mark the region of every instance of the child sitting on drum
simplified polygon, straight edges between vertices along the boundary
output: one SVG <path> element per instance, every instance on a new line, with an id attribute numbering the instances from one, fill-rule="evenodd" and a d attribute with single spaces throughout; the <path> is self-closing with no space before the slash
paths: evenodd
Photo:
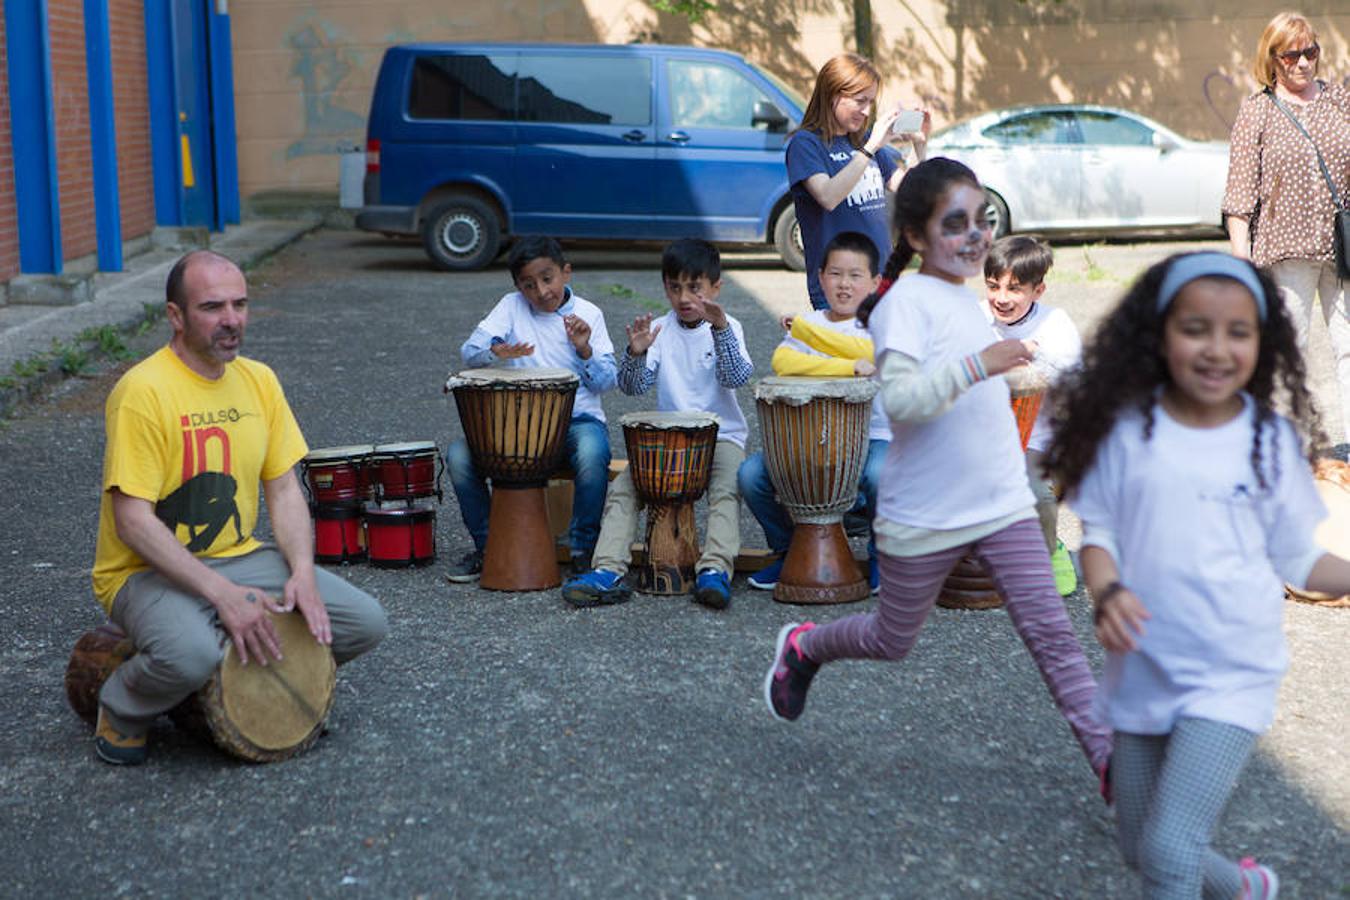
<path id="1" fill-rule="evenodd" d="M 565 368 L 580 377 L 566 439 L 566 458 L 575 474 L 573 512 L 569 534 L 573 569 L 587 570 L 599 534 L 600 514 L 606 496 L 611 449 L 600 395 L 616 385 L 617 368 L 603 313 L 596 305 L 576 295 L 569 286 L 571 270 L 556 239 L 531 235 L 517 240 L 506 260 L 516 289 L 502 297 L 460 348 L 464 365 L 471 368 L 496 366 Z M 454 441 L 446 450 L 446 463 L 465 525 L 475 546 L 451 567 L 446 577 L 453 582 L 472 582 L 481 574 L 488 531 L 490 496 L 486 481 L 476 470 L 466 441 Z"/>
<path id="2" fill-rule="evenodd" d="M 773 661 L 764 679 L 765 700 L 775 717 L 792 721 L 801 715 L 811 682 L 821 665 L 841 659 L 899 660 L 909 654 L 953 564 L 970 552 L 990 571 L 1014 625 L 1095 773 L 1104 776 L 1111 751 L 1111 735 L 1092 709 L 1097 686 L 1055 585 L 1026 475 L 1023 451 L 1003 373 L 1032 362 L 1034 350 L 1023 341 L 997 338 L 978 296 L 963 286 L 966 279 L 981 276 L 992 230 L 988 200 L 973 171 L 959 162 L 940 157 L 922 162 L 906 173 L 896 193 L 894 220 L 897 243 L 884 272 L 896 278 L 917 253 L 922 259 L 918 272 L 900 277 L 882 298 L 873 293 L 859 308 L 859 318 L 868 325 L 875 344 L 882 401 L 894 433 L 879 483 L 875 530 L 881 579 L 877 610 L 823 624 L 789 623 L 780 630 Z"/>
<path id="3" fill-rule="evenodd" d="M 825 248 L 819 278 L 829 308 L 791 317 L 788 333 L 771 357 L 775 375 L 822 377 L 870 376 L 874 373 L 872 337 L 856 318 L 857 307 L 878 285 L 880 260 L 873 240 L 859 232 L 845 231 L 834 236 Z M 753 588 L 769 591 L 776 587 L 793 531 L 793 521 L 776 497 L 762 451 L 749 456 L 740 468 L 738 478 L 741 495 L 763 529 L 769 547 L 780 558 L 747 579 Z M 869 443 L 859 485 L 859 495 L 855 510 L 864 511 L 869 522 L 875 513 L 878 478 L 891 436 L 890 426 L 879 399 L 874 404 L 868 433 Z M 874 593 L 879 587 L 879 573 L 873 540 L 869 542 L 869 584 Z"/>
<path id="4" fill-rule="evenodd" d="M 986 296 L 995 329 L 1000 337 L 1028 341 L 1035 344 L 1035 357 L 1031 364 L 1052 383 L 1062 374 L 1080 365 L 1083 346 L 1076 325 L 1062 309 L 1040 302 L 1046 287 L 1044 280 L 1053 263 L 1053 252 L 1047 243 L 1035 237 L 1016 235 L 995 240 L 984 266 Z M 1026 465 L 1029 482 L 1036 499 L 1036 509 L 1050 552 L 1057 590 L 1064 596 L 1072 594 L 1078 585 L 1075 570 L 1065 545 L 1057 539 L 1058 506 L 1054 488 L 1042 472 L 1042 459 L 1052 437 L 1050 421 L 1053 400 L 1047 391 L 1027 444 Z"/>
<path id="5" fill-rule="evenodd" d="M 743 460 L 748 428 L 734 391 L 749 382 L 754 367 L 745 347 L 742 326 L 716 302 L 721 288 L 719 252 L 711 243 L 700 239 L 680 239 L 666 247 L 662 260 L 663 284 L 672 309 L 654 322 L 650 314 L 639 316 L 627 329 L 628 342 L 619 362 L 619 388 L 628 395 L 641 395 L 656 385 L 658 411 L 704 411 L 720 418 L 708 492 L 708 518 L 704 545 L 697 567 L 694 601 L 713 609 L 726 609 L 730 602 L 730 578 L 740 542 L 737 470 Z M 594 558 L 595 569 L 563 584 L 563 598 L 576 607 L 617 604 L 630 598 L 630 590 L 625 583 L 631 543 L 637 527 L 638 503 L 631 477 L 625 472 L 611 483 Z"/>

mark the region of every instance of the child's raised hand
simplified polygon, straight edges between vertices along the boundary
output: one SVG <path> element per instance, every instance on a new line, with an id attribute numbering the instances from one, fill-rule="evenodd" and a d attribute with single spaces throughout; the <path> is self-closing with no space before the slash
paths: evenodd
<path id="1" fill-rule="evenodd" d="M 706 299 L 702 299 L 702 317 L 709 322 L 712 327 L 719 330 L 727 326 L 727 317 L 724 308 L 714 300 Z"/>
<path id="2" fill-rule="evenodd" d="M 1004 373 L 1014 368 L 1030 363 L 1035 354 L 1035 344 L 1017 339 L 1007 339 L 989 345 L 978 355 L 988 377 L 993 377 Z"/>
<path id="3" fill-rule="evenodd" d="M 872 361 L 861 358 L 855 361 L 854 368 L 855 375 L 861 377 L 869 377 L 876 372 L 876 368 Z"/>
<path id="4" fill-rule="evenodd" d="M 784 315 L 780 317 L 779 323 L 785 332 L 790 332 L 795 318 L 793 315 Z"/>
<path id="5" fill-rule="evenodd" d="M 629 352 L 630 356 L 640 356 L 648 350 L 661 330 L 661 326 L 651 327 L 652 314 L 644 314 L 635 319 L 632 324 L 626 327 Z"/>
<path id="6" fill-rule="evenodd" d="M 504 343 L 500 343 L 492 345 L 491 350 L 499 359 L 507 359 L 523 357 L 532 355 L 535 349 L 533 344 L 522 342 L 512 344 Z"/>
<path id="7" fill-rule="evenodd" d="M 1152 617 L 1136 595 L 1126 587 L 1117 582 L 1106 589 L 1105 593 L 1095 601 L 1094 610 L 1095 633 L 1102 647 L 1110 652 L 1125 653 L 1135 650 L 1137 646 L 1135 638 L 1144 634 L 1144 621 Z"/>
<path id="8" fill-rule="evenodd" d="M 589 340 L 591 335 L 591 326 L 582 318 L 574 314 L 570 314 L 563 317 L 563 321 L 567 337 L 580 357 L 586 359 L 590 357 L 591 351 Z"/>

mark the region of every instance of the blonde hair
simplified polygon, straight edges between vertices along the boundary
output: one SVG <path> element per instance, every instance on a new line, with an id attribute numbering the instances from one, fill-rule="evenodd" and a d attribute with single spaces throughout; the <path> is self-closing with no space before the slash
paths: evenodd
<path id="1" fill-rule="evenodd" d="M 1296 12 L 1286 11 L 1276 15 L 1265 28 L 1258 43 L 1256 55 L 1251 65 L 1251 74 L 1263 87 L 1274 88 L 1276 81 L 1277 55 L 1295 42 L 1317 43 L 1317 36 L 1307 18 Z"/>
<path id="2" fill-rule="evenodd" d="M 841 132 L 837 131 L 833 110 L 835 100 L 841 95 L 853 95 L 880 84 L 880 75 L 871 60 L 853 53 L 842 53 L 832 58 L 821 68 L 798 130 L 819 131 L 827 147 Z M 865 124 L 858 131 L 847 134 L 854 147 L 861 146 L 863 136 L 874 122 L 875 104 Z"/>

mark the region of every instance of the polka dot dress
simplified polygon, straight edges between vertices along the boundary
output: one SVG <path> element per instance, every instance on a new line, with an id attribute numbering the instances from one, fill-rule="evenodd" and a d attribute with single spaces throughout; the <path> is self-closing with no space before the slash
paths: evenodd
<path id="1" fill-rule="evenodd" d="M 1333 260 L 1333 203 L 1311 143 L 1263 92 L 1244 100 L 1231 134 L 1229 171 L 1222 212 L 1250 218 L 1254 215 L 1252 259 L 1258 266 L 1267 266 L 1284 259 Z M 1322 90 L 1312 102 L 1302 106 L 1283 101 L 1316 141 L 1343 204 L 1350 204 L 1350 92 L 1343 85 L 1320 83 Z"/>

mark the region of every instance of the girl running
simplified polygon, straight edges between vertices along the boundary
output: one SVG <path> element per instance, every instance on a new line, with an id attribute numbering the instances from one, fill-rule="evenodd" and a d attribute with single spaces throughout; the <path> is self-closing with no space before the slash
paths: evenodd
<path id="1" fill-rule="evenodd" d="M 909 653 L 950 569 L 966 553 L 972 550 L 990 572 L 1015 626 L 1095 772 L 1104 774 L 1110 753 L 1110 734 L 1092 713 L 1096 685 L 1055 586 L 1049 556 L 1036 513 L 1006 383 L 999 375 L 1032 360 L 1035 347 L 1018 340 L 998 340 L 975 293 L 963 287 L 966 278 L 981 278 L 992 234 L 986 197 L 973 171 L 949 158 L 924 161 L 906 173 L 897 191 L 894 218 L 898 240 L 886 268 L 894 278 L 917 252 L 922 260 L 918 274 L 901 277 L 880 301 L 874 293 L 859 309 L 859 319 L 869 327 L 876 349 L 883 404 L 894 431 L 880 482 L 875 530 L 881 583 L 878 610 L 823 625 L 790 623 L 780 631 L 774 661 L 765 678 L 766 701 L 776 717 L 791 721 L 801 714 L 811 680 L 821 664 L 842 658 L 900 659 Z"/>
<path id="2" fill-rule="evenodd" d="M 1284 581 L 1337 595 L 1350 591 L 1350 564 L 1316 547 L 1313 528 L 1326 514 L 1307 464 L 1324 439 L 1304 379 L 1296 332 L 1270 280 L 1249 263 L 1218 252 L 1172 256 L 1147 270 L 1097 332 L 1080 373 L 1065 386 L 1059 411 L 1064 417 L 1046 458 L 1084 523 L 1082 560 L 1100 642 L 1108 653 L 1099 705 L 1115 733 L 1109 779 L 1117 805 L 1118 843 L 1127 864 L 1140 871 L 1149 898 L 1275 898 L 1279 885 L 1274 872 L 1248 859 L 1235 863 L 1209 848 L 1211 834 L 1259 733 L 1269 728 L 1287 653 L 1281 626 Z M 1277 402 L 1291 418 L 1275 413 Z"/>

